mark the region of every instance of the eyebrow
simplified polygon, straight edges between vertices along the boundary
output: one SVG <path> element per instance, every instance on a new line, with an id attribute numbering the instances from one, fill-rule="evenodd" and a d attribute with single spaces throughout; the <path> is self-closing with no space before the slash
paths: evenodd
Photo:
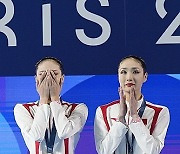
<path id="1" fill-rule="evenodd" d="M 45 72 L 45 70 L 41 71 L 37 71 L 40 72 Z"/>
<path id="2" fill-rule="evenodd" d="M 37 71 L 40 72 L 45 72 L 47 70 L 40 70 L 42 71 Z M 57 70 L 50 70 L 53 71 L 59 71 Z"/>
<path id="3" fill-rule="evenodd" d="M 51 70 L 54 71 L 59 71 L 57 70 Z"/>
<path id="4" fill-rule="evenodd" d="M 132 69 L 135 70 L 133 69 L 138 69 L 139 70 L 141 68 L 135 67 L 130 68 Z M 120 70 L 123 69 L 129 69 L 127 68 L 120 68 Z"/>

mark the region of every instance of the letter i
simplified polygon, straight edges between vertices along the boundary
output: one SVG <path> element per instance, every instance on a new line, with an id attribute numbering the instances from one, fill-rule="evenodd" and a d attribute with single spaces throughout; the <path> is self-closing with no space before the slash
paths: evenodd
<path id="1" fill-rule="evenodd" d="M 43 30 L 43 46 L 51 46 L 51 4 L 45 4 L 43 5 L 42 6 L 42 22 L 43 28 L 42 26 Z"/>

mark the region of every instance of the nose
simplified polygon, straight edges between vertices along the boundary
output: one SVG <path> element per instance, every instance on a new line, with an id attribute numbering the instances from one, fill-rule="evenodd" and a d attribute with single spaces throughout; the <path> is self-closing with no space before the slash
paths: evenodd
<path id="1" fill-rule="evenodd" d="M 128 72 L 126 78 L 127 81 L 132 81 L 133 77 L 132 73 L 130 72 Z"/>
<path id="2" fill-rule="evenodd" d="M 48 77 L 50 74 L 50 70 L 46 70 L 47 74 Z"/>

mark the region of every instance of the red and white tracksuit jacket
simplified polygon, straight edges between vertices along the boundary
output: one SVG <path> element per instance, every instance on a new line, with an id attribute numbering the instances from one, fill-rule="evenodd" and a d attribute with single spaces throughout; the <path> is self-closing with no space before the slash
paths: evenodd
<path id="1" fill-rule="evenodd" d="M 88 113 L 88 110 L 85 104 L 73 104 L 66 102 L 62 101 L 62 103 L 56 102 L 51 102 L 50 105 L 46 104 L 40 105 L 38 107 L 38 101 L 34 103 L 21 104 L 17 104 L 14 109 L 14 115 L 18 126 L 20 127 L 22 135 L 29 150 L 31 154 L 47 154 L 47 148 L 46 143 L 44 138 L 46 129 L 49 131 L 52 126 L 53 117 L 57 131 L 54 144 L 53 153 L 56 154 L 74 154 L 74 151 L 80 136 L 80 133 L 86 121 Z"/>
<path id="2" fill-rule="evenodd" d="M 117 121 L 116 119 L 119 113 L 119 100 L 107 104 L 99 107 L 98 107 L 96 111 L 94 130 L 95 128 L 95 137 L 96 149 L 99 154 L 124 154 L 128 153 L 127 150 L 127 139 L 126 134 L 128 131 L 135 136 L 133 144 L 133 154 L 159 154 L 162 149 L 164 145 L 164 141 L 169 123 L 170 119 L 169 111 L 167 107 L 156 105 L 146 101 L 146 107 L 143 114 L 140 122 L 134 123 L 131 122 L 132 118 L 128 115 L 129 111 L 128 111 L 125 117 L 127 123 L 128 121 L 128 126 L 126 126 L 122 123 Z M 138 103 L 138 110 L 143 102 L 143 97 Z"/>

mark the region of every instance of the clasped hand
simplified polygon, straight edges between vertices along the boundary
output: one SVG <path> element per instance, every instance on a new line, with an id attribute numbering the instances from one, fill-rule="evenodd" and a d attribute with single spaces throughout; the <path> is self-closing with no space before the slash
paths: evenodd
<path id="1" fill-rule="evenodd" d="M 42 104 L 46 104 L 52 101 L 59 101 L 59 97 L 61 86 L 61 82 L 59 81 L 58 80 L 56 76 L 53 71 L 44 71 L 39 78 L 40 79 L 36 79 L 36 87 L 40 97 L 40 101 Z"/>
<path id="2" fill-rule="evenodd" d="M 125 115 L 127 114 L 127 109 L 128 111 L 126 101 L 126 99 L 129 103 L 129 107 L 130 115 L 132 118 L 137 117 L 138 117 L 137 108 L 137 102 L 135 93 L 135 89 L 133 85 L 128 93 L 127 91 L 125 96 L 124 92 L 125 93 L 122 88 L 122 87 L 119 88 L 120 104 L 119 120 L 120 119 L 125 119 Z"/>

